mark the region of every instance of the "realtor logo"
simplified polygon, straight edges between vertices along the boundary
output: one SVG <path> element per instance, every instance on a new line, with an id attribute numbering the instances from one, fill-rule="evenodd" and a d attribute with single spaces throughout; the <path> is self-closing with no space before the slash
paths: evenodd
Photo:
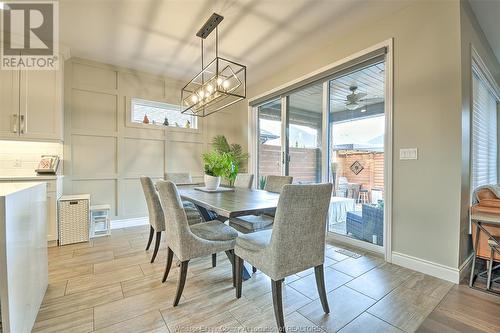
<path id="1" fill-rule="evenodd" d="M 58 3 L 55 1 L 17 1 L 15 2 L 0 2 L 0 9 L 2 13 L 2 46 L 0 69 L 7 70 L 58 70 Z"/>

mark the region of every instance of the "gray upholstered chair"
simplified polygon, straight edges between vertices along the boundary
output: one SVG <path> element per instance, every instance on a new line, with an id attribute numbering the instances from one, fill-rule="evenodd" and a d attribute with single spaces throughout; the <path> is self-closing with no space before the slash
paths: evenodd
<path id="1" fill-rule="evenodd" d="M 190 225 L 204 221 L 200 213 L 196 207 L 192 202 L 187 201 L 183 201 L 183 205 L 187 215 L 188 219 Z M 192 178 L 190 173 L 176 173 L 166 172 L 165 175 L 165 180 L 173 181 L 177 186 L 184 185 L 193 184 Z"/>
<path id="2" fill-rule="evenodd" d="M 269 228 L 273 223 L 274 217 L 271 213 L 267 214 L 242 216 L 230 219 L 230 225 L 234 227 L 238 230 L 244 233 L 252 232 L 263 229 Z M 291 184 L 294 178 L 290 176 L 274 176 L 270 175 L 266 177 L 266 182 L 264 190 L 275 193 L 280 193 L 283 186 L 287 184 Z"/>
<path id="3" fill-rule="evenodd" d="M 167 237 L 167 261 L 165 271 L 162 282 L 165 282 L 168 276 L 174 254 L 181 260 L 180 275 L 178 281 L 176 296 L 172 305 L 177 306 L 183 291 L 186 278 L 189 260 L 200 257 L 223 251 L 227 253 L 230 258 L 234 256 L 233 251 L 235 240 L 238 235 L 237 231 L 230 227 L 219 221 L 212 221 L 189 226 L 186 214 L 175 184 L 170 181 L 161 181 L 157 183 L 160 199 L 166 219 Z M 235 283 L 234 264 L 233 266 L 233 286 Z"/>
<path id="4" fill-rule="evenodd" d="M 153 182 L 150 177 L 140 177 L 140 179 L 147 205 L 149 218 L 150 230 L 149 239 L 145 250 L 149 250 L 154 235 L 156 231 L 155 247 L 151 261 L 153 263 L 157 255 L 160 243 L 161 237 L 161 232 L 165 230 L 165 222 L 164 213 L 162 208 Z"/>
<path id="5" fill-rule="evenodd" d="M 165 175 L 165 179 L 173 182 L 177 186 L 193 184 L 192 178 L 190 173 L 178 173 L 167 172 Z M 188 221 L 196 220 L 196 218 L 200 222 L 204 220 L 201 214 L 196 206 L 191 202 L 187 201 L 183 201 L 183 205 L 185 210 L 188 217 Z M 216 267 L 217 261 L 217 255 L 215 252 L 212 256 L 212 267 Z M 208 211 L 210 217 L 211 214 L 214 220 L 217 215 L 215 212 Z M 191 221 L 189 224 L 192 225 Z"/>
<path id="6" fill-rule="evenodd" d="M 244 188 L 248 189 L 252 188 L 252 187 L 254 176 L 253 174 L 245 173 L 238 173 L 235 180 L 234 185 L 235 188 Z"/>
<path id="7" fill-rule="evenodd" d="M 324 273 L 323 269 L 325 245 L 327 215 L 332 191 L 332 184 L 296 185 L 285 185 L 281 193 L 272 230 L 267 230 L 241 235 L 237 238 L 235 248 L 236 297 L 240 299 L 242 288 L 242 268 L 245 260 L 271 278 L 274 311 L 278 327 L 281 333 L 285 331 L 282 303 L 282 282 L 285 277 L 305 270 L 314 267 L 316 276 L 316 283 L 323 308 L 326 314 L 329 310 L 324 283 Z"/>
<path id="8" fill-rule="evenodd" d="M 186 184 L 191 184 L 193 183 L 192 178 L 190 173 L 180 173 L 169 172 L 165 173 L 165 180 L 167 180 L 171 181 L 177 185 Z"/>
<path id="9" fill-rule="evenodd" d="M 293 177 L 291 176 L 279 176 L 269 175 L 267 176 L 266 177 L 266 182 L 264 188 L 264 190 L 275 193 L 281 193 L 281 189 L 282 189 L 284 185 L 293 183 Z"/>

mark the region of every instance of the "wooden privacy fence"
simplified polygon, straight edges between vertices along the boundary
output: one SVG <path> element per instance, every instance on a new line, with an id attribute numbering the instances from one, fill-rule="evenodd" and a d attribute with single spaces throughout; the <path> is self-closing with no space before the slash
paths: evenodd
<path id="1" fill-rule="evenodd" d="M 362 188 L 370 190 L 374 188 L 381 189 L 383 190 L 384 186 L 384 153 L 351 153 L 341 154 L 337 153 L 336 162 L 338 165 L 337 176 L 342 176 L 347 178 L 350 183 L 357 183 L 362 184 Z M 354 162 L 358 161 L 363 166 L 363 170 L 357 175 L 349 169 Z"/>
<path id="2" fill-rule="evenodd" d="M 300 148 L 290 147 L 290 157 L 289 174 L 294 177 L 294 182 L 319 182 L 321 179 L 321 171 L 319 167 L 321 160 L 320 150 L 313 148 Z M 281 174 L 281 163 L 282 159 L 280 146 L 276 146 L 263 144 L 264 145 L 259 145 L 259 176 L 272 175 L 277 175 Z"/>
<path id="3" fill-rule="evenodd" d="M 376 152 L 372 153 L 340 153 L 338 152 L 334 162 L 338 164 L 337 177 L 342 176 L 347 178 L 350 183 L 357 183 L 362 184 L 362 188 L 370 190 L 374 188 L 383 190 L 384 186 L 384 154 Z M 311 148 L 300 148 L 290 147 L 290 157 L 289 174 L 294 177 L 294 182 L 317 182 L 321 181 L 321 153 L 319 149 Z M 259 146 L 259 174 L 260 176 L 281 174 L 281 146 L 276 146 L 263 144 Z M 357 175 L 351 171 L 350 166 L 357 161 L 363 166 L 363 170 Z"/>

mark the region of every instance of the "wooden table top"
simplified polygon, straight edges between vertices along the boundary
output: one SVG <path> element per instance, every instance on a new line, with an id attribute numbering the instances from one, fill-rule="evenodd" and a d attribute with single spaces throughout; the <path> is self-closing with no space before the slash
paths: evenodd
<path id="1" fill-rule="evenodd" d="M 215 212 L 219 215 L 229 218 L 238 216 L 254 214 L 275 209 L 277 206 L 279 194 L 261 190 L 249 189 L 244 189 L 238 188 L 231 192 L 225 192 L 209 193 L 197 190 L 192 187 L 179 187 L 178 190 L 181 197 L 184 200 L 190 201 L 199 206 Z"/>
<path id="2" fill-rule="evenodd" d="M 500 226 L 500 214 L 482 213 L 475 213 L 471 215 L 471 219 L 477 221 L 479 221 L 483 223 L 491 224 Z"/>

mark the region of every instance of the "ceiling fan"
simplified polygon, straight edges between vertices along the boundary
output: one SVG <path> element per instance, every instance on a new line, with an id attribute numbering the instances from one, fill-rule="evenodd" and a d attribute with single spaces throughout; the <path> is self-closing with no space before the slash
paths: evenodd
<path id="1" fill-rule="evenodd" d="M 356 92 L 358 88 L 356 85 L 352 85 L 348 88 L 351 92 L 352 93 L 347 95 L 345 100 L 341 101 L 345 101 L 345 105 L 348 110 L 354 110 L 360 107 L 361 106 L 360 102 L 364 102 L 367 100 L 363 99 L 368 95 L 366 93 L 360 92 L 356 93 Z"/>
<path id="2" fill-rule="evenodd" d="M 363 106 L 364 106 L 382 101 L 383 103 L 383 98 L 379 96 L 375 96 L 372 98 L 366 98 L 367 93 L 359 92 L 355 92 L 358 90 L 358 86 L 354 83 L 348 89 L 352 92 L 346 95 L 345 99 L 330 99 L 333 101 L 346 103 L 345 104 L 346 109 L 351 110 L 355 110 Z M 309 93 L 310 96 L 317 95 L 322 95 L 322 90 L 316 90 Z M 361 112 L 366 112 L 366 107 L 361 109 Z"/>

